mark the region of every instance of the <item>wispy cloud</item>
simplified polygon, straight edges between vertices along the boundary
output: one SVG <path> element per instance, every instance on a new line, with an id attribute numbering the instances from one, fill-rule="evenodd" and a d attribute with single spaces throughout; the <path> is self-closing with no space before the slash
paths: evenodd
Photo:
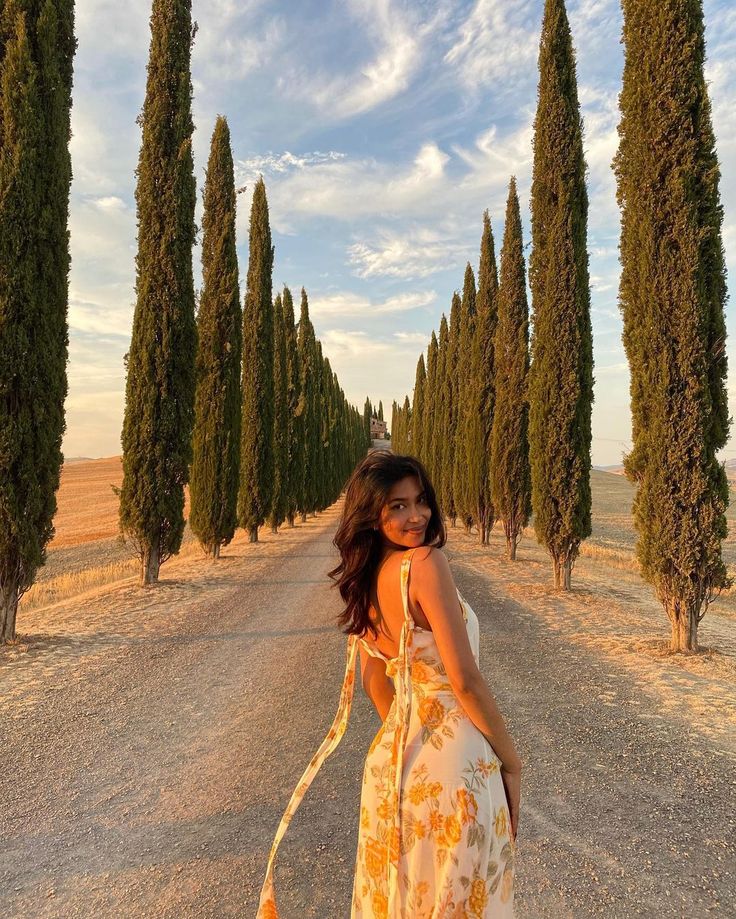
<path id="1" fill-rule="evenodd" d="M 347 119 L 370 111 L 407 90 L 420 68 L 427 39 L 431 34 L 435 20 L 431 15 L 427 20 L 409 6 L 388 0 L 348 0 L 347 9 L 354 19 L 354 28 L 359 29 L 364 43 L 370 48 L 371 56 L 349 71 L 337 71 L 294 69 L 279 77 L 278 88 L 282 93 L 300 98 L 305 103 L 319 110 L 323 117 L 333 120 Z"/>
<path id="2" fill-rule="evenodd" d="M 410 280 L 424 277 L 457 266 L 468 253 L 466 245 L 442 230 L 420 226 L 403 233 L 389 230 L 381 230 L 375 242 L 355 242 L 347 248 L 349 262 L 356 276 L 363 279 L 378 277 L 390 277 Z"/>
<path id="3" fill-rule="evenodd" d="M 485 87 L 493 86 L 495 90 L 510 93 L 518 90 L 518 79 L 531 80 L 533 76 L 539 41 L 535 22 L 539 5 L 528 0 L 476 0 L 471 12 L 458 29 L 456 39 L 445 55 L 445 61 L 454 68 L 457 79 L 468 89 L 475 92 Z"/>

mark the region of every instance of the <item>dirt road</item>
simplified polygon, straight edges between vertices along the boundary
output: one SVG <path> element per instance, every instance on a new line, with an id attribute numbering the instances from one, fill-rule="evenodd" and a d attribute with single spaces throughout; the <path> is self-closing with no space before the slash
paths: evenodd
<path id="1" fill-rule="evenodd" d="M 31 635 L 27 650 L 0 653 L 0 915 L 7 919 L 59 917 L 253 917 L 273 833 L 295 783 L 332 721 L 344 668 L 345 638 L 333 626 L 339 598 L 327 586 L 337 508 L 292 530 L 263 535 L 257 547 L 236 539 L 215 567 L 198 559 L 167 563 L 159 588 L 142 593 L 130 583 L 32 614 L 18 629 Z M 593 648 L 584 647 L 511 596 L 451 537 L 448 549 L 458 585 L 481 619 L 481 663 L 525 760 L 516 901 L 520 919 L 735 916 L 736 852 L 734 749 L 639 691 L 627 671 Z M 363 756 L 380 722 L 358 684 L 349 730 L 311 787 L 280 848 L 276 870 L 277 894 L 284 919 L 348 919 Z"/>

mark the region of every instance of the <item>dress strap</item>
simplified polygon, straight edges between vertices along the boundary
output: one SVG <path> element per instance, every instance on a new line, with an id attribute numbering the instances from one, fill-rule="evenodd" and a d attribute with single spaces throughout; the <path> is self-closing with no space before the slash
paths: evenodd
<path id="1" fill-rule="evenodd" d="M 418 547 L 414 547 L 406 551 L 403 556 L 401 564 L 401 588 L 404 616 L 405 621 L 413 630 L 415 623 L 409 611 L 408 592 L 409 573 L 412 559 L 414 553 Z"/>
<path id="2" fill-rule="evenodd" d="M 404 613 L 404 621 L 400 636 L 399 654 L 396 660 L 395 689 L 396 720 L 392 747 L 390 784 L 391 792 L 391 829 L 387 847 L 388 917 L 399 917 L 399 891 L 398 870 L 401 847 L 401 794 L 404 754 L 410 721 L 412 689 L 411 684 L 411 650 L 415 623 L 409 611 L 408 600 L 408 585 L 410 566 L 416 547 L 405 552 L 401 565 L 401 588 Z"/>
<path id="3" fill-rule="evenodd" d="M 307 767 L 293 793 L 277 829 L 269 855 L 265 880 L 262 887 L 256 919 L 280 919 L 276 905 L 273 874 L 274 861 L 278 847 L 291 819 L 297 810 L 306 792 L 324 761 L 337 747 L 347 727 L 353 696 L 355 677 L 355 664 L 358 641 L 357 635 L 351 634 L 348 639 L 346 668 L 337 712 L 332 725 L 322 743 Z"/>

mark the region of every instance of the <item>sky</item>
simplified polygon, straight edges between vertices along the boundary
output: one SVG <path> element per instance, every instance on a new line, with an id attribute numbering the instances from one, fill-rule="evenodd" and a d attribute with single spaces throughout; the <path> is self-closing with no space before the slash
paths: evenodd
<path id="1" fill-rule="evenodd" d="M 193 0 L 193 18 L 199 23 L 192 54 L 195 171 L 198 191 L 197 223 L 201 226 L 201 198 L 211 137 L 218 113 L 228 117 L 239 188 L 237 230 L 242 296 L 245 292 L 249 212 L 253 183 L 261 173 L 266 184 L 275 252 L 274 294 L 286 283 L 298 299 L 300 287 L 307 289 L 315 331 L 349 401 L 362 409 L 366 396 L 390 418 L 392 401 L 411 397 L 418 358 L 461 284 L 468 260 L 477 273 L 483 211 L 488 208 L 499 256 L 509 178 L 516 175 L 527 247 L 538 46 L 544 0 Z M 120 455 L 125 383 L 123 358 L 129 347 L 135 299 L 136 214 L 134 194 L 149 43 L 150 0 L 79 0 L 71 147 L 74 176 L 70 202 L 71 255 L 66 458 Z M 568 9 L 575 48 L 588 177 L 591 310 L 594 344 L 593 464 L 616 464 L 630 447 L 629 377 L 617 300 L 619 219 L 611 162 L 617 147 L 618 99 L 623 61 L 619 0 L 569 0 Z M 736 10 L 730 0 L 705 0 L 707 69 L 720 164 L 726 258 L 732 289 L 736 271 Z M 730 413 L 736 417 L 736 326 L 732 299 L 727 306 Z M 196 287 L 201 285 L 200 245 L 193 252 Z M 735 436 L 720 457 L 736 458 Z"/>

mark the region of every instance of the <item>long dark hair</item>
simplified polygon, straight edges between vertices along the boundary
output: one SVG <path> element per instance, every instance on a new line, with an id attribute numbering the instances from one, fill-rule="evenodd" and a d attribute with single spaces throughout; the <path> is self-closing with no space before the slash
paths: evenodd
<path id="1" fill-rule="evenodd" d="M 370 588 L 383 552 L 383 542 L 380 530 L 375 530 L 392 485 L 411 475 L 418 478 L 432 514 L 425 532 L 424 545 L 443 546 L 446 540 L 446 532 L 434 489 L 423 464 L 413 456 L 396 454 L 388 450 L 373 450 L 357 465 L 346 486 L 344 508 L 333 543 L 340 552 L 341 561 L 328 575 L 334 580 L 346 605 L 345 609 L 338 617 L 338 623 L 345 634 L 364 634 L 369 628 L 376 638 L 378 632 L 368 613 Z"/>

